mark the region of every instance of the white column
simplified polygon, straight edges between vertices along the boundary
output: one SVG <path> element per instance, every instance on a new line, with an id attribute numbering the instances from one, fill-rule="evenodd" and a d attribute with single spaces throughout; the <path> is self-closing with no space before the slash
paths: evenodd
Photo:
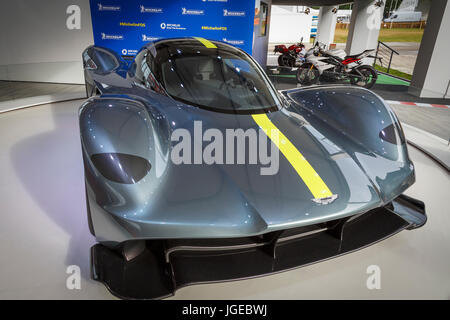
<path id="1" fill-rule="evenodd" d="M 383 17 L 384 3 L 380 7 L 373 5 L 378 1 L 370 0 L 359 0 L 353 2 L 352 14 L 349 29 L 348 38 L 346 44 L 346 52 L 350 55 L 357 54 L 367 49 L 376 49 L 381 23 Z"/>
<path id="2" fill-rule="evenodd" d="M 450 98 L 450 64 L 448 60 L 450 49 L 449 33 L 450 27 L 450 1 L 444 0 L 433 0 L 431 6 L 426 26 L 418 54 L 409 91 L 411 94 L 422 97 L 435 98 Z"/>
<path id="3" fill-rule="evenodd" d="M 320 8 L 318 19 L 317 41 L 318 41 L 324 44 L 328 47 L 330 43 L 334 43 L 334 37 L 336 25 L 337 18 L 336 14 L 332 12 L 334 6 L 324 6 Z"/>

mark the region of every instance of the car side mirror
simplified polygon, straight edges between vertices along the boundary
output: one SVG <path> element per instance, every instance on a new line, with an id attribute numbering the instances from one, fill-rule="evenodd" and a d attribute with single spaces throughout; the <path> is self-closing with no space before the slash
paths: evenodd
<path id="1" fill-rule="evenodd" d="M 88 70 L 92 70 L 96 73 L 105 74 L 113 71 L 119 68 L 123 64 L 127 64 L 123 60 L 118 54 L 111 50 L 107 48 L 99 47 L 95 46 L 91 46 L 82 52 L 83 63 L 83 67 Z"/>

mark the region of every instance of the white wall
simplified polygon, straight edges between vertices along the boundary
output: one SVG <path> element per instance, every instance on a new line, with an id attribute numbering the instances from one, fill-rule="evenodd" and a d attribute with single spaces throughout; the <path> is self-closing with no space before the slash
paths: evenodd
<path id="1" fill-rule="evenodd" d="M 89 5 L 89 0 L 15 0 L 13 1 L 2 1 L 0 13 L 0 80 L 31 81 L 67 83 L 84 83 L 81 56 L 82 51 L 93 42 L 92 28 Z M 77 5 L 81 8 L 80 23 L 81 29 L 69 30 L 65 24 L 69 16 L 66 12 L 68 5 Z"/>
<path id="2" fill-rule="evenodd" d="M 308 43 L 310 38 L 311 25 L 312 19 L 312 14 L 307 15 L 303 13 L 299 13 L 286 10 L 279 6 L 272 6 L 271 22 L 270 26 L 269 41 L 271 43 L 291 43 L 300 41 L 303 36 L 304 42 Z"/>

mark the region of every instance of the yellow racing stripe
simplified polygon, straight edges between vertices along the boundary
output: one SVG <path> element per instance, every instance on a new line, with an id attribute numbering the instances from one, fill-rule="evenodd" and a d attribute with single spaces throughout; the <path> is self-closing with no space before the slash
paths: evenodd
<path id="1" fill-rule="evenodd" d="M 307 186 L 316 199 L 320 199 L 333 196 L 332 192 L 314 169 L 306 159 L 300 152 L 288 139 L 271 121 L 266 114 L 255 114 L 251 116 L 258 125 L 278 148 L 290 163 Z"/>
<path id="2" fill-rule="evenodd" d="M 193 37 L 197 40 L 202 43 L 205 47 L 210 48 L 218 48 L 213 43 L 206 39 L 199 37 Z"/>

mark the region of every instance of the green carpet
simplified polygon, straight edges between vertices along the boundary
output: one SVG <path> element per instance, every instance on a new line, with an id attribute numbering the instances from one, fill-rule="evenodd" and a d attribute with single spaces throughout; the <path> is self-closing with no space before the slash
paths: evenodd
<path id="1" fill-rule="evenodd" d="M 378 77 L 376 83 L 379 84 L 383 84 L 400 85 L 404 85 L 409 86 L 410 82 L 406 81 L 393 77 L 383 74 L 378 74 Z M 290 78 L 294 78 L 297 76 L 293 75 L 280 75 L 272 74 L 269 76 L 276 77 Z"/>
<path id="2" fill-rule="evenodd" d="M 404 85 L 409 86 L 410 82 L 406 81 L 393 77 L 383 74 L 378 74 L 378 77 L 376 83 L 379 84 L 383 84 L 400 85 Z"/>

